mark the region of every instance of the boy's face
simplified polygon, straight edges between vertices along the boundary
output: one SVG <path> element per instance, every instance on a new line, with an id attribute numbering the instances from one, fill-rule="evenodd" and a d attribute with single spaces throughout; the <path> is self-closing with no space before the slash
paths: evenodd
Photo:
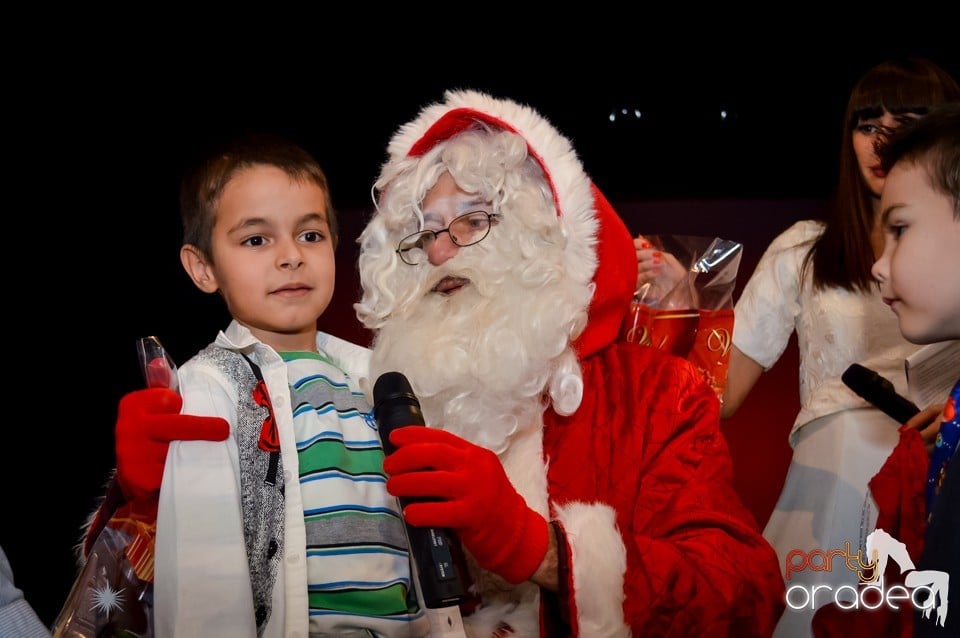
<path id="1" fill-rule="evenodd" d="M 873 275 L 880 283 L 881 295 L 897 315 L 901 332 L 911 342 L 921 344 L 960 338 L 960 221 L 955 216 L 952 200 L 940 191 L 933 188 L 923 165 L 901 161 L 894 166 L 887 177 L 881 199 L 885 239 L 884 252 L 872 268 Z"/>
<path id="2" fill-rule="evenodd" d="M 212 237 L 212 263 L 203 265 L 209 281 L 196 284 L 208 292 L 221 291 L 232 317 L 249 328 L 256 337 L 278 350 L 315 350 L 316 320 L 328 306 L 334 289 L 335 269 L 333 244 L 327 221 L 326 198 L 322 189 L 311 181 L 296 181 L 274 166 L 256 166 L 237 173 L 226 186 L 217 205 Z"/>

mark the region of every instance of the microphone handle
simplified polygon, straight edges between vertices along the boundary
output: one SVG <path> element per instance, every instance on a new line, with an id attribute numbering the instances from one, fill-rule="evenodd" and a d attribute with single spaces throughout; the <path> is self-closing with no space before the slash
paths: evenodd
<path id="1" fill-rule="evenodd" d="M 408 539 L 417 569 L 423 601 L 427 608 L 433 609 L 453 606 L 457 607 L 466 597 L 466 592 L 462 584 L 454 557 L 454 548 L 457 547 L 452 539 L 452 532 L 444 528 L 421 527 L 413 526 L 404 521 Z M 400 499 L 403 506 L 408 503 L 407 499 Z"/>
<path id="2" fill-rule="evenodd" d="M 878 406 L 889 416 L 901 424 L 905 423 L 920 411 L 916 405 L 899 395 L 896 395 L 896 399 L 892 399 L 889 405 Z"/>

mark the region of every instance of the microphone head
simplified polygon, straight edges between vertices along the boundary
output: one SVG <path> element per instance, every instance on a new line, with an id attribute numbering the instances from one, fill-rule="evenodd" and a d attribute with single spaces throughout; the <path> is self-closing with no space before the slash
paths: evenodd
<path id="1" fill-rule="evenodd" d="M 373 392 L 373 408 L 374 416 L 380 427 L 381 432 L 387 435 L 396 427 L 407 425 L 423 425 L 424 421 L 419 402 L 407 378 L 401 372 L 391 371 L 379 376 L 374 385 Z"/>
<path id="2" fill-rule="evenodd" d="M 842 382 L 860 396 L 874 403 L 877 393 L 895 393 L 893 384 L 887 379 L 876 372 L 857 363 L 852 363 L 841 376 Z"/>
<path id="3" fill-rule="evenodd" d="M 843 373 L 841 377 L 842 382 L 859 394 L 861 389 L 871 384 L 876 383 L 879 375 L 875 372 L 857 363 L 852 363 Z"/>
<path id="4" fill-rule="evenodd" d="M 380 375 L 376 381 L 373 388 L 374 412 L 384 401 L 393 400 L 402 400 L 418 402 L 415 394 L 407 378 L 402 373 L 395 371 L 389 371 Z"/>

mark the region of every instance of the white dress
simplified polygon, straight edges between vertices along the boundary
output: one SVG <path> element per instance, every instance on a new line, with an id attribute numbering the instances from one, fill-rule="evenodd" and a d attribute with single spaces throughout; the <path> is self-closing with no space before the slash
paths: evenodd
<path id="1" fill-rule="evenodd" d="M 782 355 L 793 332 L 797 332 L 800 364 L 799 379 L 800 410 L 789 434 L 794 453 L 780 496 L 763 533 L 777 552 L 788 590 L 788 604 L 775 633 L 778 638 L 810 636 L 810 622 L 816 608 L 833 601 L 833 593 L 842 585 L 858 586 L 858 574 L 847 567 L 842 557 L 832 560 L 832 570 L 801 568 L 803 556 L 795 553 L 791 559 L 798 567 L 787 576 L 785 566 L 789 553 L 795 549 L 808 554 L 814 550 L 858 552 L 876 521 L 876 511 L 866 487 L 898 442 L 898 423 L 863 400 L 843 384 L 840 377 L 851 363 L 858 363 L 889 379 L 901 395 L 907 393 L 903 359 L 918 348 L 902 339 L 895 314 L 883 303 L 877 291 L 867 294 L 833 288 L 814 291 L 809 274 L 801 282 L 803 259 L 824 227 L 817 221 L 800 221 L 781 234 L 768 247 L 735 306 L 734 345 L 766 370 Z M 821 590 L 810 603 L 809 594 L 814 584 L 828 584 L 832 589 Z M 849 600 L 852 590 L 841 590 L 841 600 Z"/>

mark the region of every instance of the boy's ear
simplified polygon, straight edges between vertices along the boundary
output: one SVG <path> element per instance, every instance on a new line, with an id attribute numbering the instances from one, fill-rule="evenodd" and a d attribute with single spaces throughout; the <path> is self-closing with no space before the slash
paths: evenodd
<path id="1" fill-rule="evenodd" d="M 196 246 L 189 244 L 184 244 L 181 248 L 180 254 L 181 262 L 186 272 L 198 288 L 203 291 L 208 293 L 212 293 L 217 291 L 219 287 L 213 270 L 201 251 Z"/>

